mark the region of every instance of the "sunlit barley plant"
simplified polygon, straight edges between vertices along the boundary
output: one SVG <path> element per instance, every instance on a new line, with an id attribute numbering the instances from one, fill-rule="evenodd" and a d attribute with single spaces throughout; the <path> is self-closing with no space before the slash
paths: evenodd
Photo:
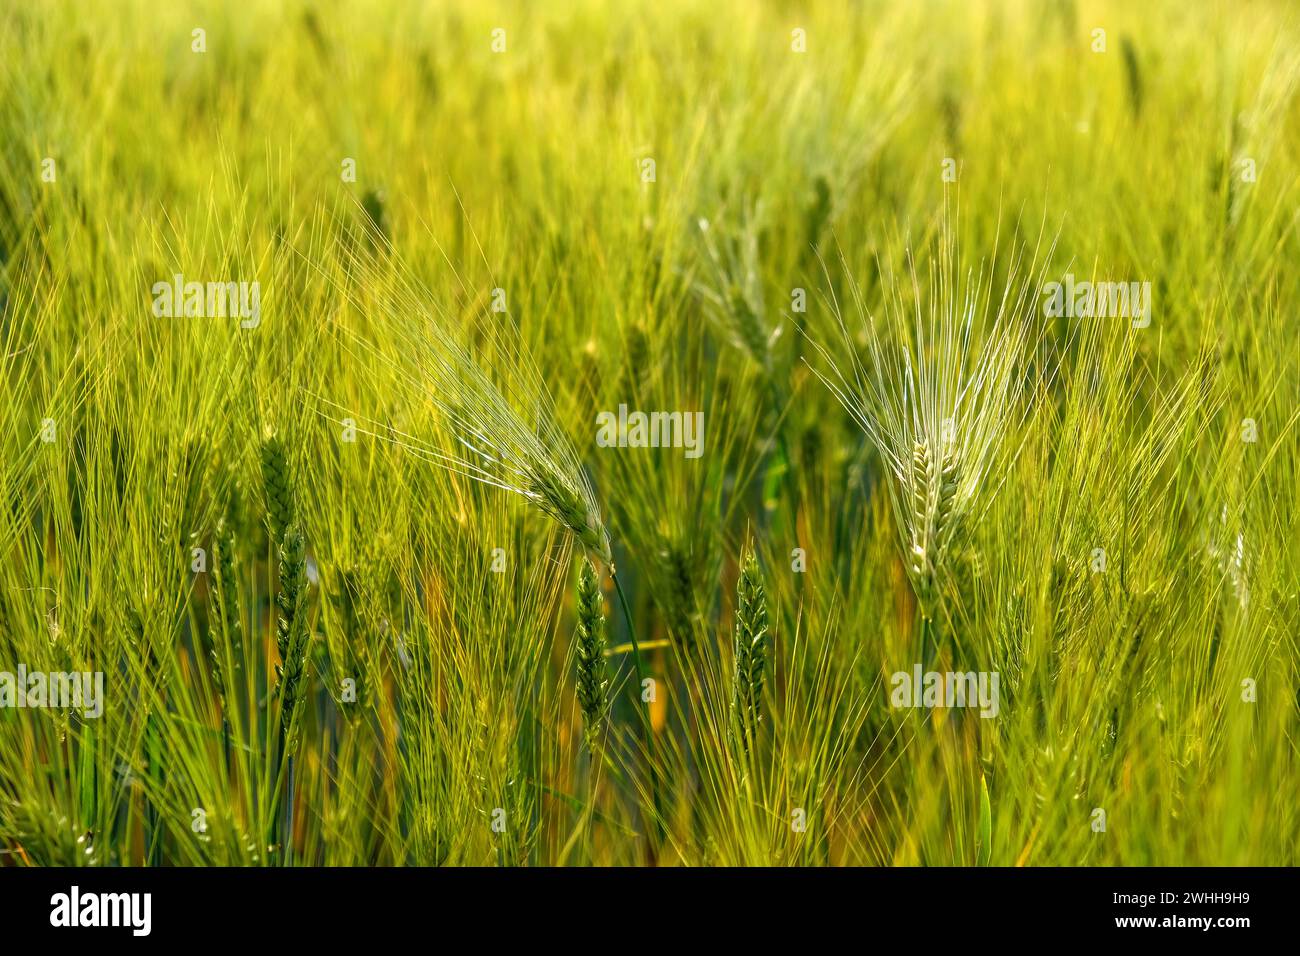
<path id="1" fill-rule="evenodd" d="M 786 10 L 727 0 L 703 13 L 688 3 L 452 4 L 117 4 L 112 11 L 56 0 L 0 10 L 0 865 L 499 866 L 1294 864 L 1300 840 L 1297 682 L 1300 624 L 1300 369 L 1297 362 L 1300 24 L 1281 1 L 1189 13 L 1176 4 L 883 3 Z M 619 409 L 701 414 L 702 452 L 597 442 L 599 415 Z M 998 677 L 996 708 L 909 686 L 929 676 Z"/>
<path id="2" fill-rule="evenodd" d="M 861 313 L 847 320 L 836 297 L 828 303 L 846 355 L 837 362 L 816 340 L 812 345 L 820 361 L 809 366 L 860 427 L 884 467 L 886 488 L 903 550 L 906 570 L 923 619 L 932 619 L 952 551 L 961 545 L 963 530 L 985 511 L 1013 464 L 1035 392 L 1043 324 L 1037 293 L 1042 284 L 1039 248 L 1028 262 L 1020 245 L 1009 252 L 1003 288 L 992 288 L 988 262 L 973 268 L 957 261 L 955 223 L 946 219 L 927 267 L 919 270 L 909 249 L 905 271 L 881 273 L 884 282 L 882 314 L 873 314 L 854 278 L 849 279 L 851 306 Z M 865 341 L 864 358 L 858 355 L 858 337 Z"/>

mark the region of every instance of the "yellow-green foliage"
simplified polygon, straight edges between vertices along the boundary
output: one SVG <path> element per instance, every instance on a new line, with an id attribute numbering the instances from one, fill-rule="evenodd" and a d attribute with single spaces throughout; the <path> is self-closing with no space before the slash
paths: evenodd
<path id="1" fill-rule="evenodd" d="M 1295 864 L 1300 839 L 1297 668 L 1300 657 L 1300 239 L 1300 23 L 1294 4 L 994 0 L 520 2 L 44 0 L 0 5 L 0 669 L 105 672 L 104 713 L 0 707 L 0 862 L 47 864 Z M 1151 321 L 1043 315 L 1036 285 L 1024 315 L 1044 321 L 991 376 L 996 400 L 964 405 L 901 371 L 928 369 L 934 384 L 976 367 L 1011 277 L 1151 282 Z M 734 746 L 736 580 L 749 541 L 766 590 L 761 699 L 744 700 L 746 747 Z M 1000 712 L 891 707 L 891 679 L 925 655 L 926 670 L 999 673 Z M 704 413 L 704 453 L 597 446 L 597 413 L 629 408 Z M 950 240 L 955 275 L 984 277 L 969 339 L 883 322 L 959 301 L 934 251 Z M 904 410 L 928 401 L 920 425 L 837 399 L 831 367 Z M 575 646 L 574 560 L 593 561 L 581 592 L 589 621 L 608 609 L 605 641 Z M 257 310 L 210 315 L 207 283 L 258 283 Z M 634 677 L 629 621 L 613 598 L 611 569 L 627 594 L 647 684 Z M 176 278 L 204 284 L 201 313 L 169 300 Z M 955 409 L 957 434 L 949 453 L 939 421 Z M 1033 269 L 1012 267 L 1026 245 L 1043 256 Z"/>

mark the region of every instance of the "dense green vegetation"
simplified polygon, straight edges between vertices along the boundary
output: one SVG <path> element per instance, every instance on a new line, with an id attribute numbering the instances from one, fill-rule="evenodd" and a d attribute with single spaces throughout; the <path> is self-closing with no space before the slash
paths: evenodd
<path id="1" fill-rule="evenodd" d="M 1295 864 L 1300 833 L 1300 499 L 1300 47 L 1289 3 L 1057 2 L 659 3 L 54 2 L 0 9 L 0 672 L 103 672 L 103 715 L 72 708 L 0 706 L 0 865 Z M 970 708 L 893 707 L 897 672 L 997 674 L 997 715 Z M 605 447 L 597 421 L 623 407 L 702 421 L 699 449 Z M 1046 285 L 1149 282 L 1147 315 L 1053 314 Z M 205 284 L 236 283 L 230 309 Z"/>

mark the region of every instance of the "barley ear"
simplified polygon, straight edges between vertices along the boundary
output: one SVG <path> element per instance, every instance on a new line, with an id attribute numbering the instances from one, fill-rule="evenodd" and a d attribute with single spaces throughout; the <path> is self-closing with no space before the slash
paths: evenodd
<path id="1" fill-rule="evenodd" d="M 936 454 L 928 441 L 921 440 L 914 443 L 909 475 L 911 511 L 909 518 L 911 537 L 908 569 L 924 614 L 930 616 L 929 606 L 935 580 L 947 545 L 955 530 L 955 500 L 958 477 L 957 456 L 951 448 L 946 448 L 941 455 Z"/>
<path id="2" fill-rule="evenodd" d="M 262 470 L 270 532 L 272 541 L 277 544 L 281 543 L 289 526 L 293 523 L 296 513 L 293 497 L 293 485 L 287 456 L 283 442 L 276 436 L 270 436 L 263 441 L 261 449 Z"/>
<path id="3" fill-rule="evenodd" d="M 284 740 L 284 754 L 292 754 L 296 749 L 299 719 L 306 694 L 305 681 L 309 635 L 306 610 L 307 594 L 305 540 L 296 522 L 286 532 L 280 551 L 280 590 L 275 599 L 281 613 L 277 622 L 277 645 L 282 659 L 277 671 L 276 695 L 281 698 L 281 729 Z"/>
<path id="4" fill-rule="evenodd" d="M 661 552 L 667 569 L 666 593 L 664 603 L 667 609 L 668 628 L 686 650 L 694 648 L 696 643 L 695 629 L 699 619 L 692 573 L 692 556 L 687 548 L 670 541 Z"/>
<path id="5" fill-rule="evenodd" d="M 584 721 L 584 739 L 589 750 L 594 751 L 598 743 L 600 731 L 609 706 L 605 655 L 605 622 L 599 576 L 593 562 L 584 556 L 580 563 L 580 573 L 577 591 L 577 617 L 578 621 L 576 659 L 577 695 Z"/>
<path id="6" fill-rule="evenodd" d="M 646 386 L 653 378 L 653 358 L 648 334 L 644 322 L 636 321 L 627 330 L 624 362 L 619 384 L 620 392 L 638 401 Z"/>
<path id="7" fill-rule="evenodd" d="M 539 507 L 571 531 L 589 555 L 607 565 L 612 565 L 609 534 L 592 502 L 584 500 L 583 496 L 558 469 L 543 466 L 533 470 L 529 477 L 528 490 Z"/>
<path id="8" fill-rule="evenodd" d="M 736 671 L 733 698 L 733 711 L 740 726 L 746 751 L 761 719 L 761 697 L 764 683 L 770 637 L 767 602 L 765 588 L 755 555 L 751 549 L 745 558 L 737 586 L 737 604 L 735 614 L 735 644 L 734 651 Z"/>
<path id="9" fill-rule="evenodd" d="M 230 670 L 239 670 L 242 657 L 242 620 L 239 608 L 239 597 L 234 533 L 223 519 L 219 524 L 214 535 L 212 562 L 215 608 L 213 638 L 209 654 L 212 666 L 214 684 L 223 710 L 226 711 L 231 674 L 226 673 L 226 660 L 230 661 Z"/>

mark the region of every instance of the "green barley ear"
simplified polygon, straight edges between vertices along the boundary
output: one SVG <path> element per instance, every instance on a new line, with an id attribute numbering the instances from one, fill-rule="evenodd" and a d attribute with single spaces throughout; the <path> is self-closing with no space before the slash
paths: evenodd
<path id="1" fill-rule="evenodd" d="M 705 269 L 694 285 L 694 291 L 701 301 L 706 315 L 733 345 L 748 355 L 770 380 L 773 370 L 772 345 L 779 330 L 771 326 L 766 318 L 759 264 L 759 235 L 761 227 L 761 207 L 745 208 L 737 220 L 712 224 L 705 220 L 699 220 L 699 233 L 703 248 Z"/>
<path id="2" fill-rule="evenodd" d="M 231 670 L 238 670 L 241 662 L 243 642 L 242 620 L 239 608 L 239 596 L 234 532 L 222 518 L 214 535 L 212 562 L 212 573 L 215 595 L 215 624 L 210 654 L 214 682 L 223 711 L 226 712 L 227 696 L 232 675 L 226 673 L 225 661 L 229 658 Z"/>
<path id="3" fill-rule="evenodd" d="M 942 455 L 935 454 L 929 442 L 923 439 L 914 443 L 911 466 L 909 474 L 911 513 L 909 520 L 911 536 L 908 570 L 925 613 L 929 616 L 928 603 L 938 569 L 955 529 L 954 500 L 957 488 L 958 472 L 957 458 L 951 442 L 941 442 L 944 447 Z"/>
<path id="4" fill-rule="evenodd" d="M 735 614 L 735 644 L 734 651 L 736 671 L 733 698 L 733 711 L 741 726 L 746 751 L 761 719 L 761 698 L 764 682 L 770 637 L 768 611 L 765 588 L 754 552 L 750 550 L 745 558 L 737 586 L 737 604 Z"/>
<path id="5" fill-rule="evenodd" d="M 293 498 L 293 487 L 287 455 L 282 440 L 277 436 L 271 435 L 263 441 L 261 449 L 262 471 L 271 538 L 278 546 L 284 539 L 285 533 L 294 520 L 296 513 Z"/>
<path id="6" fill-rule="evenodd" d="M 1142 112 L 1143 98 L 1143 81 L 1140 64 L 1135 44 L 1129 36 L 1123 34 L 1120 38 L 1121 55 L 1124 68 L 1128 96 L 1134 119 L 1140 118 Z"/>
<path id="7" fill-rule="evenodd" d="M 669 540 L 661 552 L 667 569 L 667 587 L 666 604 L 669 629 L 688 650 L 695 646 L 695 626 L 699 619 L 693 579 L 693 562 L 688 547 Z"/>
<path id="8" fill-rule="evenodd" d="M 543 511 L 561 523 L 578 539 L 588 554 L 607 565 L 613 565 L 609 533 L 602 521 L 592 498 L 568 476 L 562 470 L 540 461 L 537 467 L 532 469 L 524 486 L 527 495 Z"/>
<path id="9" fill-rule="evenodd" d="M 280 550 L 280 590 L 275 599 L 280 612 L 277 624 L 277 644 L 281 659 L 277 672 L 276 694 L 281 698 L 281 729 L 284 739 L 284 752 L 291 755 L 296 748 L 299 719 L 305 697 L 304 683 L 309 639 L 306 610 L 307 594 L 305 539 L 296 522 L 286 532 Z"/>
<path id="10" fill-rule="evenodd" d="M 587 749 L 594 751 L 597 745 L 602 724 L 608 710 L 608 681 L 606 676 L 605 645 L 605 622 L 599 576 L 593 562 L 584 556 L 580 563 L 580 573 L 577 591 L 577 648 L 576 653 L 577 695 L 584 719 L 584 736 Z"/>
<path id="11" fill-rule="evenodd" d="M 805 358 L 805 362 L 860 426 L 879 457 L 909 576 L 923 619 L 931 619 L 937 598 L 936 579 L 959 529 L 980 518 L 998 492 L 1022 446 L 1013 440 L 1030 416 L 1035 397 L 1036 354 L 1046 327 L 1037 297 L 1056 244 L 1041 233 L 1032 248 L 1013 240 L 1008 270 L 996 276 L 1006 284 L 994 289 L 994 270 L 986 263 L 972 270 L 961 264 L 952 210 L 945 205 L 945 220 L 926 269 L 918 269 L 909 251 L 905 275 L 886 275 L 877 264 L 885 298 L 881 316 L 874 316 L 864 307 L 861 288 L 850 282 L 862 324 L 851 333 L 837 304 L 831 306 L 848 362 L 838 366 L 825 347 L 812 342 L 826 373 Z"/>
<path id="12" fill-rule="evenodd" d="M 377 434 L 413 451 L 424 461 L 470 479 L 520 495 L 571 531 L 589 554 L 605 565 L 613 565 L 609 538 L 595 494 L 570 436 L 560 427 L 553 400 L 514 323 L 476 320 L 466 330 L 462 317 L 449 315 L 400 263 L 383 261 L 376 255 L 354 247 L 347 249 L 349 268 L 391 290 L 377 302 L 355 303 L 367 312 L 383 311 L 392 325 L 384 341 L 393 351 L 357 335 L 356 344 L 404 373 L 398 379 L 411 389 L 406 396 L 418 406 L 431 401 L 438 412 L 444 432 L 432 446 L 412 435 L 397 435 L 380 423 L 367 420 Z M 342 407 L 322 395 L 322 415 Z M 380 236 L 382 250 L 387 254 L 386 237 Z"/>
<path id="13" fill-rule="evenodd" d="M 727 300 L 739 338 L 745 351 L 749 353 L 756 363 L 766 370 L 771 362 L 769 342 L 770 334 L 763 324 L 763 320 L 758 311 L 751 303 L 750 299 L 738 284 L 733 284 L 727 291 Z"/>
<path id="14" fill-rule="evenodd" d="M 627 396 L 631 400 L 638 400 L 654 379 L 653 357 L 649 337 L 644 322 L 636 321 L 629 326 L 626 335 L 626 343 L 623 368 L 619 384 L 619 394 Z"/>
<path id="15" fill-rule="evenodd" d="M 366 225 L 366 234 L 372 245 L 377 248 L 382 248 L 389 238 L 388 222 L 386 216 L 386 206 L 384 190 L 379 189 L 369 189 L 364 195 L 361 201 L 361 207 L 368 221 Z"/>
<path id="16" fill-rule="evenodd" d="M 833 196 L 830 182 L 825 175 L 818 175 L 814 181 L 812 201 L 807 204 L 804 211 L 805 227 L 804 252 L 816 249 L 825 226 L 830 219 L 833 209 Z"/>

